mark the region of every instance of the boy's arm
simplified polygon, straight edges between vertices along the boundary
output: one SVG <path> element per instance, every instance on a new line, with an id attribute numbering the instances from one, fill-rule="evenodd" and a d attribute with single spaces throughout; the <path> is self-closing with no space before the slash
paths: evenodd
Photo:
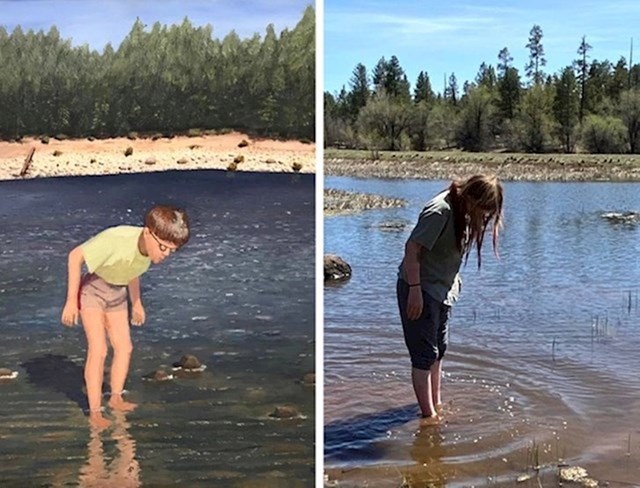
<path id="1" fill-rule="evenodd" d="M 129 296 L 131 301 L 132 309 L 132 317 L 131 324 L 138 326 L 143 324 L 146 318 L 144 309 L 142 305 L 140 290 L 140 280 L 138 276 L 129 282 L 128 286 Z"/>
<path id="2" fill-rule="evenodd" d="M 66 325 L 70 326 L 76 324 L 78 319 L 78 307 L 77 302 L 81 279 L 82 265 L 84 261 L 84 256 L 81 248 L 79 245 L 69 253 L 68 260 L 68 277 L 67 296 L 65 305 L 62 316 L 62 322 Z"/>
<path id="3" fill-rule="evenodd" d="M 138 276 L 129 282 L 128 287 L 129 295 L 132 305 L 139 303 L 141 303 L 140 288 L 140 280 Z"/>

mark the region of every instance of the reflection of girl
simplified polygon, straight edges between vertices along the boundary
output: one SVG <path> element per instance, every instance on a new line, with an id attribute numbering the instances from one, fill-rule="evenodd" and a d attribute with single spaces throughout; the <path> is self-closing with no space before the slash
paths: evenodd
<path id="1" fill-rule="evenodd" d="M 497 178 L 477 174 L 464 181 L 455 181 L 445 190 L 428 202 L 406 244 L 404 258 L 401 265 L 397 287 L 397 294 L 405 341 L 411 358 L 413 386 L 423 417 L 437 417 L 436 409 L 441 403 L 440 383 L 442 359 L 446 349 L 448 340 L 447 324 L 451 307 L 458 297 L 461 283 L 459 270 L 463 260 L 467 261 L 472 245 L 476 246 L 479 269 L 481 265 L 481 249 L 486 228 L 491 224 L 493 233 L 493 249 L 497 256 L 497 241 L 501 220 L 503 197 L 503 189 Z"/>

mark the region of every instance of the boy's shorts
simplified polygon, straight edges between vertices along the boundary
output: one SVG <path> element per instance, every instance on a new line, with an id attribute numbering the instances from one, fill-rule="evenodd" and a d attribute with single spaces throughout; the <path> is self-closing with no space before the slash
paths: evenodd
<path id="1" fill-rule="evenodd" d="M 98 276 L 92 273 L 84 275 L 81 281 L 78 297 L 78 309 L 96 308 L 108 312 L 124 310 L 128 309 L 127 296 L 127 286 L 113 285 L 108 283 Z"/>
<path id="2" fill-rule="evenodd" d="M 399 279 L 397 285 L 397 295 L 405 342 L 411 358 L 412 367 L 421 370 L 429 370 L 436 361 L 442 359 L 446 350 L 448 342 L 448 323 L 451 307 L 436 300 L 422 289 L 423 303 L 422 315 L 416 320 L 410 320 L 407 316 L 407 304 L 409 292 L 409 286 L 404 280 Z"/>

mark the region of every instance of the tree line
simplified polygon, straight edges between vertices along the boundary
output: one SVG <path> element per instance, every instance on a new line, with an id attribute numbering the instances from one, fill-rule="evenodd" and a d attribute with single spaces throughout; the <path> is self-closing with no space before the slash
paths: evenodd
<path id="1" fill-rule="evenodd" d="M 73 47 L 71 40 L 63 39 L 55 25 L 47 32 L 30 30 L 25 33 L 19 25 L 10 33 L 0 25 L 0 138 L 18 139 L 26 135 L 51 135 L 108 137 L 125 135 L 132 132 L 149 133 L 236 129 L 259 135 L 313 139 L 315 130 L 315 10 L 309 6 L 295 28 L 276 34 L 273 25 L 267 26 L 265 34 L 242 39 L 233 30 L 221 40 L 213 37 L 212 25 L 194 26 L 187 17 L 180 25 L 163 25 L 157 22 L 149 29 L 138 19 L 116 50 L 110 43 L 100 53 L 85 45 Z"/>
<path id="2" fill-rule="evenodd" d="M 419 72 L 413 90 L 396 55 L 389 59 L 381 58 L 370 73 L 362 63 L 356 65 L 348 84 L 335 94 L 324 92 L 326 146 L 378 150 L 412 150 L 421 151 L 456 147 L 469 151 L 502 150 L 539 153 L 552 151 L 573 152 L 580 150 L 593 153 L 640 153 L 640 64 L 629 66 L 624 56 L 615 63 L 590 58 L 592 47 L 583 36 L 576 50 L 576 59 L 557 73 L 545 73 L 546 61 L 541 27 L 535 24 L 528 35 L 529 58 L 524 70 L 524 78 L 513 64 L 513 59 L 507 47 L 499 51 L 496 66 L 482 62 L 475 79 L 460 84 L 454 73 L 449 74 L 442 94 L 434 91 L 427 71 Z"/>

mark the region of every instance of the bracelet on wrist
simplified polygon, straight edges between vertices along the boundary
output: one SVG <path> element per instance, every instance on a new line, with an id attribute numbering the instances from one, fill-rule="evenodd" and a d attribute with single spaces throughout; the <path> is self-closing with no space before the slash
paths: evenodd
<path id="1" fill-rule="evenodd" d="M 420 283 L 417 283 L 413 284 L 409 284 L 407 285 L 411 288 L 412 287 L 420 286 L 422 284 Z"/>

